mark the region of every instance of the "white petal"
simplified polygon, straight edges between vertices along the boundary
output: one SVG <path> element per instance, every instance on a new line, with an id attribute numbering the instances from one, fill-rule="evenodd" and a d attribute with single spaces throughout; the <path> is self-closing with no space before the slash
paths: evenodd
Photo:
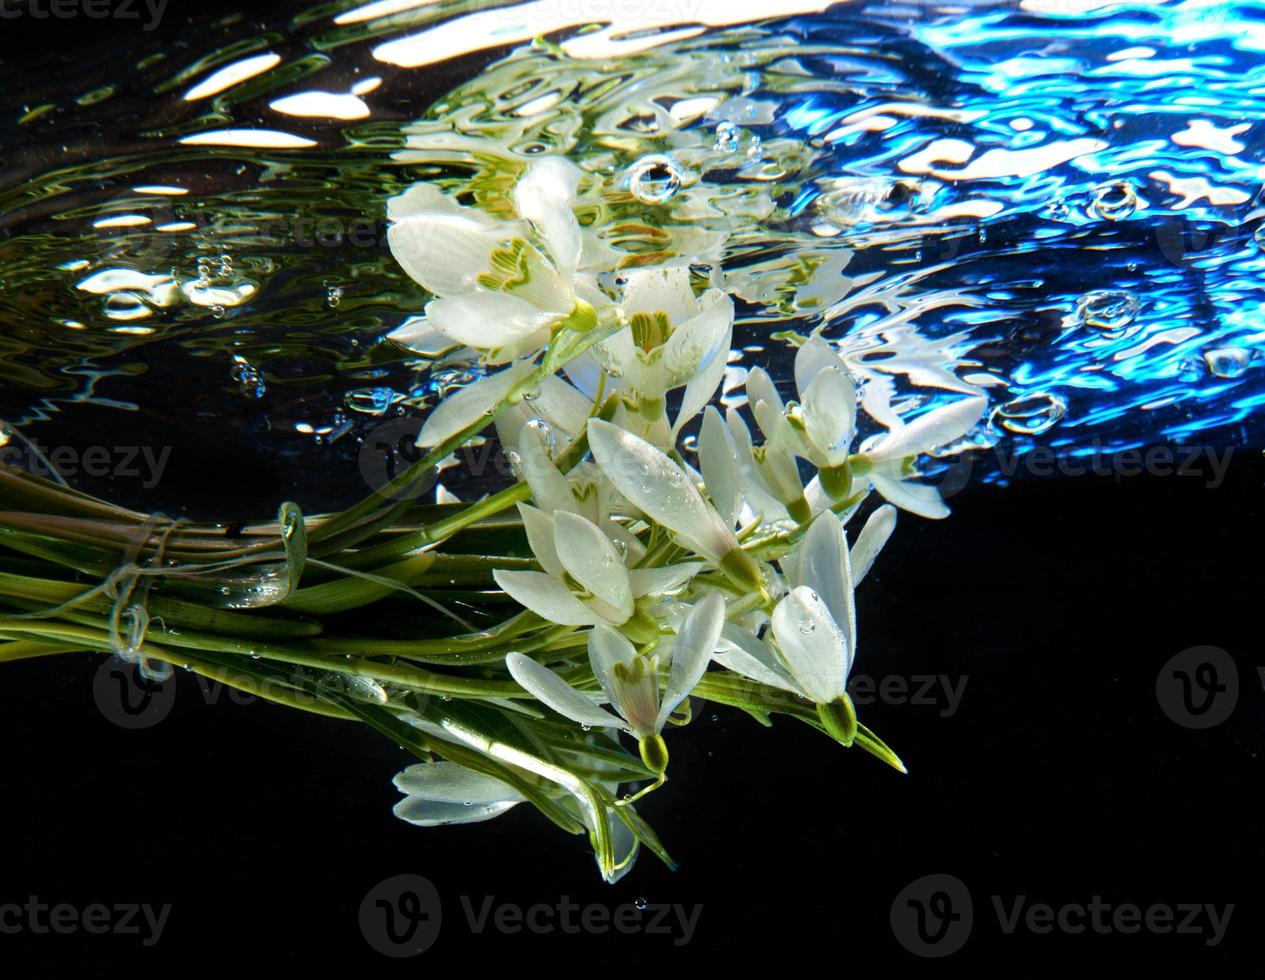
<path id="1" fill-rule="evenodd" d="M 699 307 L 690 284 L 690 273 L 687 267 L 634 270 L 629 272 L 623 295 L 623 310 L 628 317 L 638 313 L 652 314 L 658 312 L 665 312 L 673 326 L 679 326 L 695 316 Z"/>
<path id="2" fill-rule="evenodd" d="M 718 290 L 711 290 L 703 297 L 698 315 L 678 325 L 663 347 L 663 363 L 668 379 L 667 387 L 671 389 L 686 383 L 697 376 L 704 365 L 711 364 L 714 358 L 723 355 L 727 359 L 734 317 L 733 301 L 729 296 Z M 714 386 L 703 401 L 709 400 L 714 391 Z M 717 383 L 723 375 L 723 360 Z"/>
<path id="3" fill-rule="evenodd" d="M 636 598 L 645 595 L 671 595 L 678 591 L 696 574 L 705 566 L 700 562 L 688 562 L 672 565 L 642 569 L 631 569 L 629 573 L 633 594 Z"/>
<path id="4" fill-rule="evenodd" d="M 690 422 L 713 398 L 724 379 L 728 358 L 732 345 L 732 328 L 726 330 L 715 352 L 705 363 L 701 369 L 686 385 L 679 410 L 673 423 L 672 438 L 674 442 L 683 426 Z"/>
<path id="5" fill-rule="evenodd" d="M 712 658 L 722 666 L 751 680 L 794 693 L 801 693 L 798 686 L 769 646 L 751 633 L 734 623 L 725 623 L 717 649 Z"/>
<path id="6" fill-rule="evenodd" d="M 576 690 L 554 672 L 522 654 L 510 653 L 506 659 L 508 669 L 515 681 L 540 701 L 557 712 L 583 725 L 591 727 L 623 727 L 623 722 L 607 711 L 596 706 L 589 697 Z"/>
<path id="7" fill-rule="evenodd" d="M 626 618 L 633 614 L 633 604 L 631 587 L 626 566 L 611 542 L 600 528 L 583 517 L 566 511 L 560 511 L 555 514 L 555 549 L 563 565 L 572 577 L 599 600 L 617 610 Z"/>
<path id="8" fill-rule="evenodd" d="M 562 157 L 550 156 L 534 160 L 515 187 L 514 195 L 517 212 L 538 227 L 562 275 L 568 279 L 576 273 L 581 252 L 581 231 L 572 209 L 581 172 L 574 164 Z"/>
<path id="9" fill-rule="evenodd" d="M 794 371 L 796 387 L 802 401 L 812 380 L 823 370 L 844 367 L 843 362 L 831 344 L 818 334 L 813 334 L 798 350 L 795 358 Z"/>
<path id="10" fill-rule="evenodd" d="M 856 398 L 855 387 L 843 371 L 827 368 L 816 375 L 809 385 L 805 394 L 801 414 L 808 436 L 814 447 L 826 456 L 829 465 L 841 465 L 846 459 L 855 428 Z"/>
<path id="11" fill-rule="evenodd" d="M 851 561 L 854 587 L 862 581 L 872 566 L 875 559 L 894 529 L 897 518 L 896 508 L 890 505 L 885 505 L 875 510 L 867 520 L 851 549 Z"/>
<path id="12" fill-rule="evenodd" d="M 590 446 L 598 463 L 619 492 L 644 513 L 676 535 L 681 541 L 704 557 L 719 561 L 738 545 L 733 531 L 724 524 L 714 510 L 704 502 L 697 488 L 683 470 L 659 450 L 625 430 L 597 419 L 591 419 L 588 424 Z"/>
<path id="13" fill-rule="evenodd" d="M 524 300 L 506 293 L 478 290 L 473 292 L 441 297 L 430 302 L 426 308 L 426 314 L 432 325 L 452 341 L 480 350 L 493 350 L 513 345 L 542 331 L 559 318 L 555 313 L 540 310 Z"/>
<path id="14" fill-rule="evenodd" d="M 848 551 L 842 529 L 836 515 L 827 510 L 814 519 L 798 548 L 794 583 L 815 590 L 834 621 L 842 630 L 848 655 L 845 672 L 849 669 L 856 650 L 856 624 L 854 604 L 854 592 Z"/>
<path id="15" fill-rule="evenodd" d="M 447 761 L 411 764 L 395 776 L 393 782 L 397 789 L 406 794 L 440 802 L 459 803 L 489 803 L 525 799 L 515 789 L 500 780 Z"/>
<path id="16" fill-rule="evenodd" d="M 386 335 L 386 339 L 427 357 L 436 358 L 458 345 L 434 327 L 425 316 L 413 316 Z"/>
<path id="17" fill-rule="evenodd" d="M 584 429 L 593 408 L 592 398 L 587 396 L 570 384 L 555 375 L 544 379 L 538 393 L 526 402 L 532 411 L 550 423 L 557 437 L 557 449 L 561 450 L 563 441 L 570 441 Z"/>
<path id="18" fill-rule="evenodd" d="M 445 397 L 427 417 L 417 442 L 418 447 L 428 448 L 439 445 L 476 422 L 483 416 L 488 416 L 516 385 L 532 372 L 534 366 L 528 361 L 520 361 L 506 369 L 482 379 Z"/>
<path id="19" fill-rule="evenodd" d="M 742 500 L 741 478 L 736 447 L 728 429 L 715 407 L 707 407 L 699 435 L 699 462 L 707 494 L 723 521 L 731 528 L 737 519 Z"/>
<path id="20" fill-rule="evenodd" d="M 763 368 L 753 368 L 748 375 L 746 383 L 746 391 L 753 413 L 759 404 L 764 403 L 770 406 L 775 414 L 780 415 L 784 410 L 784 403 L 777 391 L 776 387 L 768 373 Z"/>
<path id="21" fill-rule="evenodd" d="M 604 625 L 598 625 L 589 633 L 588 646 L 591 667 L 609 703 L 617 706 L 620 702 L 620 690 L 614 674 L 614 667 L 618 662 L 629 666 L 636 657 L 636 651 L 632 644 L 620 633 Z"/>
<path id="22" fill-rule="evenodd" d="M 499 587 L 515 600 L 548 621 L 560 625 L 579 626 L 592 625 L 600 621 L 599 617 L 570 592 L 561 582 L 544 573 L 531 571 L 511 570 L 493 570 L 493 577 Z"/>
<path id="23" fill-rule="evenodd" d="M 949 509 L 944 503 L 937 488 L 886 474 L 876 470 L 869 475 L 876 490 L 888 501 L 902 509 L 929 519 L 941 519 L 949 515 Z"/>
<path id="24" fill-rule="evenodd" d="M 398 802 L 393 809 L 395 816 L 417 826 L 427 827 L 480 822 L 495 818 L 512 808 L 520 801 L 507 801 L 473 804 L 468 806 L 461 802 L 441 802 L 410 796 Z"/>
<path id="25" fill-rule="evenodd" d="M 867 453 L 875 461 L 897 460 L 920 454 L 932 449 L 950 444 L 972 430 L 981 419 L 988 400 L 982 396 L 961 399 L 920 416 L 912 422 L 892 432 Z"/>
<path id="26" fill-rule="evenodd" d="M 520 502 L 518 508 L 532 552 L 543 569 L 550 577 L 561 579 L 564 569 L 554 547 L 554 521 L 551 514 L 535 507 Z"/>
<path id="27" fill-rule="evenodd" d="M 817 704 L 831 703 L 844 693 L 847 674 L 847 653 L 843 635 L 823 603 L 809 588 L 801 586 L 794 589 L 778 603 L 771 618 L 772 631 L 790 672 L 805 695 Z"/>
<path id="28" fill-rule="evenodd" d="M 719 593 L 712 592 L 693 606 L 677 635 L 673 648 L 671 670 L 656 724 L 657 729 L 662 729 L 672 711 L 690 694 L 704 673 L 716 647 L 725 621 L 725 601 Z"/>
<path id="29" fill-rule="evenodd" d="M 438 296 L 470 291 L 478 276 L 490 270 L 490 253 L 502 242 L 521 232 L 520 225 L 494 222 L 477 209 L 459 207 L 430 184 L 418 184 L 388 203 L 388 215 L 391 225 L 388 231 L 388 243 L 395 259 L 413 279 Z"/>
<path id="30" fill-rule="evenodd" d="M 568 479 L 560 472 L 550 456 L 544 435 L 537 427 L 524 425 L 520 431 L 517 444 L 519 454 L 518 467 L 521 477 L 528 483 L 534 502 L 547 514 L 553 514 L 556 510 L 574 510 L 574 500 Z"/>

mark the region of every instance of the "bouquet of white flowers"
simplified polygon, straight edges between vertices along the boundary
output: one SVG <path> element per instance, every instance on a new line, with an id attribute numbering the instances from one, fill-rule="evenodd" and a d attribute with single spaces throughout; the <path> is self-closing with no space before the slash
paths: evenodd
<path id="1" fill-rule="evenodd" d="M 691 721 L 690 697 L 740 708 L 763 723 L 780 713 L 905 770 L 896 755 L 857 719 L 846 685 L 859 646 L 853 596 L 895 525 L 897 507 L 931 518 L 948 513 L 935 488 L 916 481 L 918 456 L 958 441 L 979 422 L 984 397 L 964 396 L 856 445 L 858 396 L 853 379 L 831 342 L 816 334 L 801 343 L 794 362 L 795 401 L 784 401 L 768 373 L 753 369 L 745 386 L 757 437 L 738 409 L 714 406 L 730 352 L 735 312 L 732 298 L 686 264 L 620 269 L 573 213 L 581 171 L 555 156 L 527 166 L 499 217 L 459 204 L 428 183 L 418 184 L 390 202 L 390 247 L 403 269 L 434 295 L 423 316 L 393 337 L 401 343 L 462 350 L 484 375 L 433 408 L 418 439 L 425 457 L 378 493 L 342 514 L 307 517 L 283 503 L 276 522 L 243 528 L 196 525 L 130 512 L 17 472 L 0 472 L 0 661 L 87 650 L 116 655 L 159 677 L 180 666 L 285 705 L 371 725 L 418 758 L 396 777 L 399 818 L 421 826 L 485 820 L 527 801 L 568 832 L 588 834 L 603 878 L 614 881 L 630 868 L 641 845 L 670 860 L 634 805 L 668 778 L 670 731 Z M 416 502 L 436 468 L 493 426 L 517 480 L 472 503 Z M 388 626 L 402 595 L 445 613 L 429 635 L 403 636 Z M 874 489 L 889 502 L 872 510 L 851 543 L 845 528 Z"/>

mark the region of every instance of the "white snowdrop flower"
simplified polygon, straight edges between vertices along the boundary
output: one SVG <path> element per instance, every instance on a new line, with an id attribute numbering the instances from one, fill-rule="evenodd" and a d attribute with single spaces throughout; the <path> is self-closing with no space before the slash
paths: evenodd
<path id="1" fill-rule="evenodd" d="M 720 289 L 710 289 L 696 299 L 690 284 L 690 273 L 686 267 L 630 271 L 621 304 L 623 328 L 596 346 L 595 355 L 607 372 L 630 397 L 647 431 L 660 430 L 656 442 L 671 444 L 683 425 L 700 413 L 721 384 L 732 341 L 734 310 L 732 299 Z M 669 431 L 664 418 L 666 393 L 684 385 L 683 403 Z"/>
<path id="2" fill-rule="evenodd" d="M 478 773 L 447 760 L 410 765 L 394 777 L 394 786 L 407 795 L 392 809 L 396 816 L 415 825 L 429 827 L 451 824 L 481 822 L 498 816 L 524 800 L 523 796 L 509 785 L 493 777 Z"/>
<path id="3" fill-rule="evenodd" d="M 495 570 L 492 575 L 499 587 L 522 605 L 554 624 L 573 626 L 608 624 L 622 626 L 635 616 L 637 599 L 644 595 L 677 590 L 704 566 L 698 561 L 648 569 L 629 569 L 617 546 L 597 524 L 571 511 L 558 510 L 551 514 L 529 505 L 518 505 L 528 542 L 543 571 Z M 652 621 L 646 625 L 652 635 L 656 628 Z"/>
<path id="4" fill-rule="evenodd" d="M 693 606 L 675 637 L 670 655 L 671 665 L 665 689 L 659 693 L 660 658 L 655 654 L 640 654 L 624 636 L 606 626 L 596 626 L 589 636 L 589 661 L 605 698 L 617 715 L 598 706 L 591 697 L 576 690 L 556 673 L 522 654 L 510 653 L 506 662 L 512 676 L 526 690 L 555 711 L 585 726 L 625 728 L 638 738 L 643 761 L 652 772 L 663 774 L 669 757 L 660 733 L 672 712 L 688 696 L 703 675 L 720 638 L 725 616 L 725 602 L 719 593 L 711 593 Z"/>
<path id="5" fill-rule="evenodd" d="M 763 588 L 762 576 L 756 562 L 740 547 L 733 529 L 702 496 L 692 478 L 677 464 L 658 449 L 626 430 L 597 418 L 588 422 L 589 443 L 595 459 L 618 492 L 648 517 L 670 532 L 678 542 L 719 567 L 736 583 L 755 592 Z"/>
<path id="6" fill-rule="evenodd" d="M 537 352 L 549 342 L 553 329 L 562 322 L 582 330 L 597 325 L 596 305 L 605 299 L 590 278 L 579 273 L 582 236 L 572 209 L 580 170 L 561 157 L 544 157 L 533 162 L 515 188 L 514 203 L 521 220 L 499 222 L 473 207 L 462 207 L 429 183 L 418 183 L 388 202 L 388 241 L 394 257 L 410 276 L 437 296 L 425 306 L 428 324 L 455 343 L 480 351 L 488 363 L 502 363 Z"/>
<path id="7" fill-rule="evenodd" d="M 983 396 L 972 396 L 951 403 L 924 414 L 907 424 L 900 424 L 886 433 L 866 441 L 851 466 L 854 490 L 871 486 L 886 499 L 900 508 L 928 518 L 943 518 L 950 512 L 934 486 L 911 482 L 919 475 L 913 465 L 918 456 L 953 443 L 967 434 L 978 424 L 986 409 L 987 399 Z"/>
<path id="8" fill-rule="evenodd" d="M 790 591 L 777 603 L 770 618 L 771 643 L 758 639 L 753 633 L 736 624 L 726 624 L 715 659 L 722 665 L 750 679 L 801 695 L 817 704 L 819 716 L 829 732 L 848 745 L 856 731 L 855 714 L 845 687 L 858 649 L 854 597 L 856 565 L 864 576 L 894 525 L 895 510 L 885 505 L 871 516 L 850 553 L 838 518 L 831 511 L 818 514 L 795 550 L 782 560 L 783 569 Z"/>

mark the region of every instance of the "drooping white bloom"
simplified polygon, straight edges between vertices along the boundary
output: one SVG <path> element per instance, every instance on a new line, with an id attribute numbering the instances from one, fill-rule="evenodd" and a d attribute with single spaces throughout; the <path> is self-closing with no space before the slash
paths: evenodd
<path id="1" fill-rule="evenodd" d="M 935 487 L 911 481 L 918 475 L 913 465 L 917 457 L 950 444 L 965 436 L 978 424 L 986 409 L 987 399 L 983 396 L 972 396 L 951 403 L 920 416 L 910 423 L 898 425 L 887 433 L 867 441 L 861 448 L 857 465 L 853 467 L 855 477 L 866 481 L 886 499 L 900 508 L 928 518 L 943 518 L 950 512 Z"/>
<path id="2" fill-rule="evenodd" d="M 678 589 L 703 567 L 698 561 L 648 569 L 629 569 L 619 549 L 601 528 L 581 515 L 562 509 L 550 514 L 528 504 L 518 505 L 530 546 L 543 571 L 495 570 L 492 575 L 499 587 L 522 605 L 554 624 L 576 626 L 604 624 L 623 625 L 635 614 L 635 600 L 649 593 L 669 592 Z"/>
<path id="3" fill-rule="evenodd" d="M 660 656 L 640 654 L 626 638 L 608 627 L 598 626 L 589 635 L 590 664 L 605 698 L 618 715 L 599 707 L 592 698 L 576 690 L 555 672 L 519 653 L 510 653 L 506 662 L 512 676 L 525 689 L 555 711 L 585 726 L 626 728 L 643 741 L 659 735 L 673 710 L 688 696 L 703 675 L 720 638 L 725 612 L 725 600 L 717 593 L 711 593 L 692 607 L 674 640 L 670 656 L 671 665 L 665 690 L 659 691 Z"/>
<path id="4" fill-rule="evenodd" d="M 591 279 L 578 273 L 583 239 L 572 209 L 580 171 L 562 157 L 543 157 L 533 162 L 516 186 L 513 205 L 522 220 L 497 221 L 476 208 L 459 205 L 431 184 L 418 183 L 388 203 L 388 241 L 394 257 L 408 274 L 436 296 L 426 307 L 427 322 L 452 342 L 479 350 L 489 363 L 502 363 L 537 352 L 548 343 L 553 327 L 579 313 L 595 324 L 593 305 L 604 300 Z"/>
<path id="5" fill-rule="evenodd" d="M 396 816 L 415 825 L 429 827 L 449 824 L 481 822 L 498 816 L 525 799 L 520 793 L 507 784 L 493 777 L 472 771 L 450 761 L 436 761 L 410 765 L 394 777 L 394 784 L 406 796 L 392 809 Z"/>
<path id="6" fill-rule="evenodd" d="M 777 604 L 770 619 L 770 643 L 735 624 L 726 625 L 715 660 L 727 668 L 759 682 L 802 695 L 822 706 L 842 700 L 857 648 L 854 590 L 856 582 L 854 564 L 867 572 L 894 522 L 894 509 L 883 506 L 871 516 L 850 553 L 837 516 L 825 511 L 815 518 L 798 546 L 781 562 L 790 590 Z"/>
<path id="7" fill-rule="evenodd" d="M 732 341 L 734 310 L 732 299 L 720 289 L 710 289 L 697 299 L 690 285 L 690 271 L 684 267 L 630 271 L 620 310 L 624 326 L 594 349 L 599 362 L 636 404 L 637 412 L 647 429 L 662 428 L 662 443 L 674 442 L 682 426 L 696 416 L 711 399 L 722 381 Z M 663 421 L 665 397 L 669 391 L 685 386 L 682 404 L 669 433 Z"/>
<path id="8" fill-rule="evenodd" d="M 596 460 L 613 485 L 630 503 L 673 534 L 680 543 L 718 565 L 740 548 L 733 529 L 703 498 L 694 482 L 682 468 L 654 446 L 617 426 L 598 419 L 591 419 L 588 424 L 589 443 Z"/>

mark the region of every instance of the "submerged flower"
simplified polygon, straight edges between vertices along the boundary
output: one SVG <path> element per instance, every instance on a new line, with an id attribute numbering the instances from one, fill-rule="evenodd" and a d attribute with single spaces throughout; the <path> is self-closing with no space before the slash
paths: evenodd
<path id="1" fill-rule="evenodd" d="M 751 679 L 801 695 L 816 704 L 824 726 L 847 745 L 855 734 L 855 715 L 845 688 L 857 650 L 853 561 L 867 571 L 894 524 L 894 509 L 884 506 L 872 516 L 850 554 L 838 517 L 829 511 L 818 514 L 795 550 L 782 560 L 783 571 L 790 590 L 772 610 L 767 642 L 736 625 L 725 626 L 721 649 L 715 658 L 720 664 Z"/>
<path id="2" fill-rule="evenodd" d="M 912 482 L 918 475 L 913 463 L 917 457 L 955 442 L 967 434 L 979 423 L 988 404 L 985 396 L 972 396 L 951 403 L 921 415 L 911 423 L 898 425 L 887 433 L 867 441 L 852 464 L 853 479 L 867 481 L 863 486 L 871 485 L 886 499 L 900 508 L 928 518 L 944 518 L 949 512 L 936 487 Z"/>
<path id="3" fill-rule="evenodd" d="M 661 695 L 659 688 L 660 657 L 655 654 L 640 654 L 624 636 L 602 625 L 590 632 L 588 646 L 591 667 L 606 700 L 618 713 L 618 717 L 594 703 L 590 697 L 576 690 L 556 673 L 522 654 L 509 653 L 506 663 L 514 679 L 541 702 L 574 721 L 590 727 L 626 728 L 638 737 L 643 760 L 651 771 L 662 774 L 667 765 L 667 752 L 660 734 L 673 710 L 688 696 L 704 673 L 719 640 L 725 616 L 725 601 L 718 593 L 711 593 L 693 606 L 676 635 L 670 656 L 671 666 L 666 686 Z"/>
<path id="4" fill-rule="evenodd" d="M 720 289 L 709 289 L 699 300 L 692 291 L 688 267 L 631 271 L 625 288 L 620 314 L 625 326 L 595 347 L 596 358 L 627 394 L 646 431 L 662 430 L 657 441 L 666 444 L 672 441 L 683 425 L 698 414 L 715 393 L 722 380 L 732 340 L 734 309 L 732 299 Z M 683 401 L 669 434 L 664 417 L 667 392 L 685 386 Z"/>
<path id="5" fill-rule="evenodd" d="M 753 559 L 742 550 L 732 527 L 702 496 L 690 475 L 658 449 L 630 432 L 598 419 L 591 419 L 588 424 L 589 443 L 596 460 L 617 490 L 634 506 L 671 533 L 679 543 L 721 568 L 736 582 L 753 591 L 763 587 L 760 572 Z"/>
<path id="6" fill-rule="evenodd" d="M 429 183 L 418 183 L 388 203 L 388 241 L 393 255 L 408 274 L 436 296 L 425 308 L 429 324 L 453 342 L 479 350 L 489 363 L 501 363 L 538 352 L 550 339 L 553 328 L 564 321 L 587 328 L 596 324 L 595 304 L 604 301 L 594 282 L 579 273 L 583 237 L 572 208 L 581 171 L 562 157 L 544 157 L 533 162 L 515 187 L 513 202 L 521 221 L 497 221 L 475 208 L 460 206 Z"/>
<path id="7" fill-rule="evenodd" d="M 623 625 L 635 615 L 635 600 L 646 594 L 669 592 L 682 587 L 703 565 L 697 562 L 645 569 L 629 569 L 617 546 L 598 525 L 575 513 L 558 509 L 552 515 L 527 504 L 518 505 L 528 541 L 543 571 L 495 570 L 492 575 L 499 587 L 522 605 L 554 624 L 576 626 L 604 624 Z"/>
<path id="8" fill-rule="evenodd" d="M 500 815 L 525 799 L 520 793 L 499 779 L 475 772 L 448 760 L 410 765 L 394 777 L 394 785 L 407 796 L 392 809 L 396 816 L 415 825 L 429 827 L 449 824 L 480 822 Z"/>

